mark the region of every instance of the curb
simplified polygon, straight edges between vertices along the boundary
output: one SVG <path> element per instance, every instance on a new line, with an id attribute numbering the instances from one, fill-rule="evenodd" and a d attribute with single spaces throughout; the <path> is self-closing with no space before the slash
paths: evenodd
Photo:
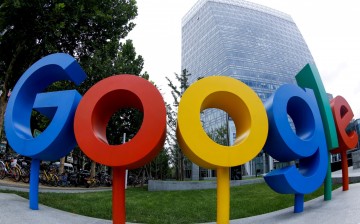
<path id="1" fill-rule="evenodd" d="M 90 188 L 62 187 L 50 187 L 39 185 L 39 192 L 42 193 L 80 193 L 95 192 L 108 191 L 112 191 L 112 187 L 106 187 Z M 29 185 L 20 183 L 4 181 L 5 180 L 0 180 L 0 190 L 6 190 L 24 192 L 29 192 Z"/>

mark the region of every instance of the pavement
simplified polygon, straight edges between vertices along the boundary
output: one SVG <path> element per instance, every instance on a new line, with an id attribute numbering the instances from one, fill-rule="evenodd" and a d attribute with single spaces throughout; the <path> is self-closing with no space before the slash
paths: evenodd
<path id="1" fill-rule="evenodd" d="M 82 193 L 91 192 L 106 191 L 110 191 L 113 189 L 110 187 L 98 187 L 94 188 L 74 187 L 57 187 L 45 186 L 40 184 L 39 187 L 39 192 L 44 193 Z M 0 180 L 0 190 L 10 190 L 24 192 L 29 192 L 29 184 L 28 184 L 21 182 L 15 182 L 8 179 L 2 179 L 4 180 Z M 0 224 L 2 224 L 1 221 Z"/>
<path id="2" fill-rule="evenodd" d="M 349 166 L 348 173 L 349 179 L 349 183 L 360 183 L 360 169 L 353 169 L 352 165 L 350 168 Z M 342 170 L 337 170 L 339 171 L 332 172 L 332 175 L 333 183 L 342 183 Z"/>
<path id="3" fill-rule="evenodd" d="M 350 184 L 349 191 L 342 191 L 341 187 L 332 192 L 332 200 L 328 201 L 324 201 L 322 196 L 305 203 L 304 208 L 304 212 L 295 214 L 292 207 L 274 212 L 256 216 L 229 221 L 232 224 L 301 224 L 307 223 L 316 224 L 324 223 L 329 224 L 360 224 L 360 183 Z M 30 210 L 28 200 L 14 194 L 0 193 L 0 209 L 1 213 L 0 220 L 1 224 L 23 223 L 46 224 L 50 223 L 55 224 L 106 224 L 113 222 L 110 220 L 103 220 L 74 214 L 51 208 L 43 205 L 39 205 L 39 210 Z M 349 177 L 360 177 L 360 170 L 354 170 L 349 166 Z M 341 178 L 341 171 L 332 173 L 334 178 Z M 56 188 L 58 191 L 67 189 Z M 0 190 L 3 185 L 0 181 Z M 86 192 L 84 188 L 81 192 Z M 78 192 L 70 192 L 73 193 L 80 193 Z"/>
<path id="4" fill-rule="evenodd" d="M 288 208 L 274 212 L 256 216 L 231 221 L 230 224 L 252 224 L 256 223 L 277 224 L 328 224 L 360 224 L 360 183 L 355 184 L 351 184 L 348 191 L 342 191 L 341 187 L 332 192 L 332 200 L 328 201 L 324 201 L 322 196 L 305 203 L 303 213 L 293 213 L 293 207 Z"/>
<path id="5" fill-rule="evenodd" d="M 0 209 L 1 213 L 0 218 L 0 223 L 3 224 L 24 223 L 29 224 L 94 224 L 108 224 L 113 222 L 110 220 L 103 220 L 74 214 L 51 208 L 43 205 L 39 205 L 39 210 L 31 210 L 29 207 L 29 202 L 28 200 L 14 194 L 0 193 Z"/>

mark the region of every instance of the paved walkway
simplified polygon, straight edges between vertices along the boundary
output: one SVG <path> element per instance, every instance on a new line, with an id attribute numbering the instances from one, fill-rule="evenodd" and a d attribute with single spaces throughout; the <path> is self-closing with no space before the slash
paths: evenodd
<path id="1" fill-rule="evenodd" d="M 349 183 L 360 183 L 360 169 L 353 169 L 352 165 L 348 170 L 349 179 Z M 340 170 L 333 172 L 332 175 L 333 183 L 342 183 L 342 170 Z"/>
<path id="2" fill-rule="evenodd" d="M 332 192 L 332 201 L 324 201 L 322 197 L 306 202 L 304 206 L 304 212 L 297 214 L 293 214 L 293 207 L 262 215 L 235 220 L 230 221 L 233 224 L 283 224 L 333 224 L 360 224 L 360 183 L 350 185 L 350 190 L 345 192 L 340 188 Z M 28 200 L 16 195 L 0 193 L 0 209 L 1 213 L 0 220 L 0 224 L 24 223 L 49 224 L 47 223 L 58 224 L 105 224 L 112 223 L 112 221 L 92 218 L 65 212 L 42 205 L 39 206 L 39 210 L 33 210 L 29 209 L 29 204 Z M 360 176 L 360 170 L 353 170 L 351 166 L 349 169 L 349 176 Z M 335 172 L 332 176 L 340 175 Z"/>
<path id="3" fill-rule="evenodd" d="M 236 224 L 253 224 L 257 223 L 266 224 L 360 224 L 360 183 L 355 184 L 351 184 L 348 191 L 343 192 L 341 187 L 333 192 L 331 201 L 324 201 L 322 196 L 305 203 L 304 208 L 304 212 L 295 214 L 293 211 L 293 207 L 266 214 L 232 221 L 229 223 Z"/>
<path id="4" fill-rule="evenodd" d="M 231 221 L 230 224 L 326 224 L 360 224 L 360 183 L 351 184 L 348 191 L 342 191 L 341 187 L 332 192 L 332 200 L 328 201 L 324 201 L 322 196 L 305 203 L 303 213 L 293 213 L 293 207 L 288 208 L 274 212 L 261 215 Z M 354 170 L 352 166 L 348 168 L 350 182 L 353 182 L 360 178 L 360 169 Z M 332 173 L 333 181 L 341 184 L 342 171 L 340 170 Z"/>
<path id="5" fill-rule="evenodd" d="M 0 223 L 3 224 L 26 223 L 27 224 L 83 224 L 107 224 L 112 223 L 112 221 L 97 219 L 70 213 L 51 208 L 43 205 L 39 205 L 39 210 L 32 210 L 29 208 L 29 204 L 28 200 L 16 195 L 12 194 L 0 193 L 0 209 L 1 213 L 0 218 Z"/>
<path id="6" fill-rule="evenodd" d="M 94 188 L 76 187 L 55 187 L 45 186 L 40 184 L 39 187 L 39 192 L 46 193 L 81 193 L 92 192 L 105 191 L 109 191 L 113 189 L 110 187 L 98 187 Z M 29 192 L 29 184 L 26 184 L 22 182 L 14 182 L 8 179 L 2 179 L 4 180 L 0 180 L 0 190 L 11 190 L 23 192 Z"/>

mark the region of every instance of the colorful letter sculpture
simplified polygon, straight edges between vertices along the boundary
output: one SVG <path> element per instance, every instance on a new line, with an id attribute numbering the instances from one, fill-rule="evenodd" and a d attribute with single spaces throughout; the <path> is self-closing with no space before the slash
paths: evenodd
<path id="1" fill-rule="evenodd" d="M 297 86 L 288 84 L 280 87 L 269 99 L 265 104 L 269 120 L 269 134 L 264 150 L 274 158 L 282 162 L 287 162 L 299 160 L 299 170 L 294 165 L 272 171 L 264 177 L 267 184 L 276 192 L 286 194 L 295 194 L 295 198 L 294 213 L 303 212 L 304 195 L 312 192 L 319 188 L 323 182 L 327 172 L 327 165 L 328 161 L 326 141 L 320 114 L 313 91 L 309 89 L 304 90 Z M 288 116 L 292 118 L 293 123 L 295 130 L 292 129 Z"/>
<path id="2" fill-rule="evenodd" d="M 40 160 L 56 160 L 68 154 L 76 144 L 73 128 L 73 120 L 76 108 L 81 98 L 80 94 L 74 90 L 46 93 L 41 93 L 47 87 L 54 82 L 62 80 L 70 80 L 79 85 L 86 77 L 86 75 L 74 58 L 66 54 L 53 54 L 39 60 L 28 69 L 19 80 L 13 90 L 6 109 L 5 120 L 5 130 L 9 144 L 18 153 L 32 158 L 30 177 L 30 208 L 35 210 L 38 209 L 38 181 L 40 164 Z M 31 113 L 34 108 L 52 120 L 44 132 L 35 138 L 32 135 L 30 124 Z"/>
<path id="3" fill-rule="evenodd" d="M 330 106 L 330 103 L 319 73 L 315 65 L 308 64 L 295 76 L 298 85 L 303 88 L 308 88 L 313 90 L 315 95 L 323 124 L 327 143 L 328 152 L 328 166 L 327 175 L 324 184 L 324 200 L 331 200 L 332 190 L 332 180 L 331 173 L 330 156 L 330 151 L 338 147 L 338 142 L 335 125 L 333 117 Z"/>
<path id="4" fill-rule="evenodd" d="M 349 189 L 348 165 L 347 156 L 347 150 L 354 148 L 358 142 L 358 136 L 356 132 L 352 131 L 349 133 L 346 132 L 346 129 L 352 119 L 354 115 L 348 102 L 341 96 L 336 96 L 331 102 L 331 107 L 333 114 L 335 120 L 337 133 L 339 142 L 339 147 L 331 151 L 332 155 L 333 154 L 341 153 L 342 176 L 342 180 L 343 190 L 345 191 Z"/>
<path id="5" fill-rule="evenodd" d="M 357 144 L 358 138 L 355 132 L 347 132 L 346 129 L 353 116 L 352 110 L 344 98 L 337 97 L 331 101 L 331 107 L 316 67 L 307 64 L 296 77 L 299 86 L 287 84 L 280 87 L 265 103 L 265 107 L 254 91 L 242 82 L 232 78 L 223 76 L 213 76 L 204 78 L 194 83 L 185 91 L 179 104 L 177 134 L 179 144 L 185 155 L 195 163 L 203 167 L 217 170 L 217 223 L 229 223 L 230 193 L 229 168 L 243 164 L 254 158 L 262 149 L 275 159 L 281 162 L 299 161 L 299 168 L 294 165 L 271 171 L 264 177 L 267 184 L 277 193 L 295 194 L 294 213 L 302 212 L 304 205 L 304 195 L 312 192 L 319 188 L 325 179 L 324 200 L 331 200 L 331 173 L 329 161 L 330 153 L 342 153 L 343 191 L 348 189 L 348 173 L 346 151 Z M 38 181 L 40 160 L 57 160 L 68 154 L 77 143 L 86 155 L 93 160 L 113 168 L 113 223 L 117 224 L 126 222 L 125 203 L 125 169 L 138 168 L 151 161 L 163 147 L 166 133 L 166 113 L 165 104 L 159 91 L 147 80 L 131 75 L 122 75 L 112 76 L 97 83 L 82 97 L 77 91 L 43 92 L 53 82 L 64 80 L 69 80 L 79 85 L 87 76 L 75 59 L 68 55 L 59 53 L 47 56 L 33 64 L 21 77 L 14 88 L 6 108 L 5 119 L 5 130 L 9 144 L 18 153 L 32 158 L 30 177 L 30 208 L 34 210 L 38 209 Z M 121 145 L 109 145 L 106 136 L 106 127 L 112 115 L 122 108 L 136 108 L 144 114 L 141 128 L 131 141 Z M 199 114 L 207 108 L 214 108 L 225 110 L 233 120 L 236 127 L 236 139 L 233 146 L 225 146 L 215 143 L 204 131 Z M 51 120 L 47 128 L 37 137 L 33 137 L 30 125 L 32 110 L 36 110 Z"/>
<path id="6" fill-rule="evenodd" d="M 113 224 L 125 223 L 126 219 L 125 208 L 125 172 L 127 168 L 137 168 L 142 166 L 149 162 L 156 156 L 163 146 L 165 140 L 166 130 L 166 111 L 164 102 L 161 95 L 154 85 L 142 78 L 132 75 L 117 75 L 105 79 L 99 82 L 90 89 L 84 96 L 79 105 L 75 115 L 75 122 L 74 126 L 77 142 L 84 153 L 93 160 L 102 164 L 113 167 L 113 206 Z M 106 126 L 112 115 L 121 108 L 135 108 L 143 112 L 144 116 L 141 128 L 132 140 L 122 145 L 108 145 L 106 137 Z"/>
<path id="7" fill-rule="evenodd" d="M 201 79 L 192 85 L 186 90 L 181 99 L 178 110 L 178 118 L 177 137 L 181 148 L 187 157 L 200 166 L 217 170 L 217 223 L 229 223 L 230 195 L 229 172 L 229 167 L 240 165 L 245 163 L 255 157 L 261 150 L 265 142 L 268 129 L 268 123 L 265 109 L 261 101 L 253 90 L 238 80 L 229 77 L 217 76 L 212 76 Z M 216 108 L 221 109 L 228 113 L 234 121 L 236 128 L 236 143 L 232 146 L 224 146 L 216 143 L 208 137 L 203 128 L 200 118 L 200 112 L 208 108 Z"/>

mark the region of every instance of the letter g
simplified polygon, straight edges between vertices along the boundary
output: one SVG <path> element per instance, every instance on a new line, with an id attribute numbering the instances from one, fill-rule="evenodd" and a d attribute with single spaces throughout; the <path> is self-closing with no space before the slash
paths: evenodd
<path id="1" fill-rule="evenodd" d="M 55 160 L 64 156 L 70 152 L 76 143 L 73 128 L 73 121 L 76 108 L 82 96 L 75 90 L 71 90 L 46 93 L 41 93 L 47 87 L 54 82 L 62 80 L 70 80 L 79 85 L 87 76 L 74 58 L 66 54 L 58 53 L 44 57 L 32 65 L 22 76 L 18 81 L 12 93 L 7 106 L 5 116 L 5 130 L 9 144 L 18 153 L 35 159 L 44 160 Z M 31 113 L 34 108 L 52 120 L 44 132 L 35 138 L 32 136 L 30 124 Z"/>

